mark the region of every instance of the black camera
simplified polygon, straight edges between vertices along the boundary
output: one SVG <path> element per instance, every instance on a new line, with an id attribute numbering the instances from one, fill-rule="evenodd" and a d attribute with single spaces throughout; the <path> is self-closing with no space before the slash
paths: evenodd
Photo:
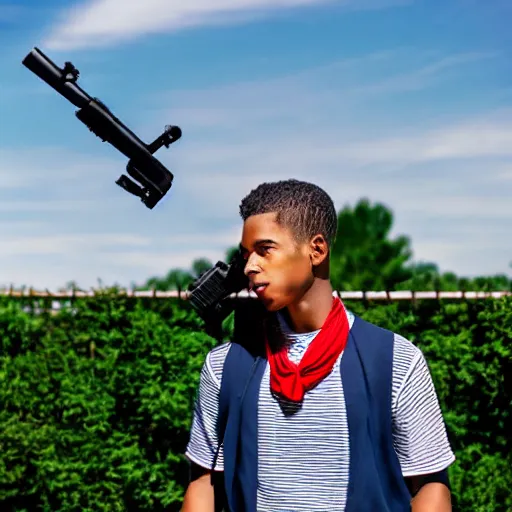
<path id="1" fill-rule="evenodd" d="M 255 355 L 264 356 L 264 345 L 262 341 L 265 335 L 265 328 L 269 317 L 262 303 L 258 300 L 248 295 L 246 297 L 232 296 L 249 287 L 249 279 L 244 275 L 245 261 L 238 250 L 228 264 L 218 261 L 214 266 L 203 273 L 189 286 L 189 301 L 200 317 L 205 321 L 207 333 L 222 343 L 222 321 L 234 311 L 234 328 L 233 339 Z"/>
<path id="2" fill-rule="evenodd" d="M 233 309 L 233 302 L 229 297 L 249 287 L 249 281 L 244 272 L 245 262 L 240 251 L 236 251 L 229 264 L 219 261 L 211 268 L 201 274 L 189 287 L 189 295 L 188 300 L 200 316 L 206 321 L 221 321 L 227 317 Z"/>

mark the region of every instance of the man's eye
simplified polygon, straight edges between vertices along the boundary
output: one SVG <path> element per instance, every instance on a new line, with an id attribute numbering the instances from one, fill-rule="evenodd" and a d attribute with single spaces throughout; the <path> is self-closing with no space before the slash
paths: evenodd
<path id="1" fill-rule="evenodd" d="M 272 248 L 272 246 L 264 246 L 263 245 L 262 250 L 264 253 L 268 253 Z"/>

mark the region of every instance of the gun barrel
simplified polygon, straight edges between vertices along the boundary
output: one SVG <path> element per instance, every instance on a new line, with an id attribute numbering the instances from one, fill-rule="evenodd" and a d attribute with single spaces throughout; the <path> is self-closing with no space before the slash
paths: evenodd
<path id="1" fill-rule="evenodd" d="M 22 64 L 53 88 L 77 107 L 81 108 L 88 104 L 92 98 L 82 89 L 75 83 L 65 80 L 64 71 L 60 68 L 40 50 L 34 47 L 29 54 L 23 59 Z"/>
<path id="2" fill-rule="evenodd" d="M 110 110 L 98 100 L 92 100 L 83 108 L 76 112 L 76 117 L 86 125 L 94 133 L 103 140 L 108 142 L 123 154 L 129 158 L 143 158 L 149 156 L 149 151 L 143 141 L 125 125 L 110 112 Z"/>

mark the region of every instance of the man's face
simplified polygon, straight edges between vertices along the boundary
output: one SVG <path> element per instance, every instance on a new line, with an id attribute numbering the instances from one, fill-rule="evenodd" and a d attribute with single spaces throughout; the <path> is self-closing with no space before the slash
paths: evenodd
<path id="1" fill-rule="evenodd" d="M 272 213 L 251 216 L 244 222 L 241 245 L 241 250 L 246 262 L 245 271 L 255 292 L 263 303 L 267 310 L 276 311 L 295 303 L 299 301 L 312 284 L 314 279 L 309 244 L 305 243 L 298 243 L 289 229 L 280 225 L 275 221 L 276 215 Z"/>

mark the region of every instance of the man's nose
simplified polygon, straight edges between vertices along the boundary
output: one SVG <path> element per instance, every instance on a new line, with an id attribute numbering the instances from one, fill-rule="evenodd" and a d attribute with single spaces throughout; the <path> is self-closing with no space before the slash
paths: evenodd
<path id="1" fill-rule="evenodd" d="M 245 275 L 248 276 L 259 272 L 260 271 L 259 266 L 257 261 L 257 257 L 254 256 L 256 255 L 250 255 L 248 259 L 245 267 L 244 270 Z"/>

